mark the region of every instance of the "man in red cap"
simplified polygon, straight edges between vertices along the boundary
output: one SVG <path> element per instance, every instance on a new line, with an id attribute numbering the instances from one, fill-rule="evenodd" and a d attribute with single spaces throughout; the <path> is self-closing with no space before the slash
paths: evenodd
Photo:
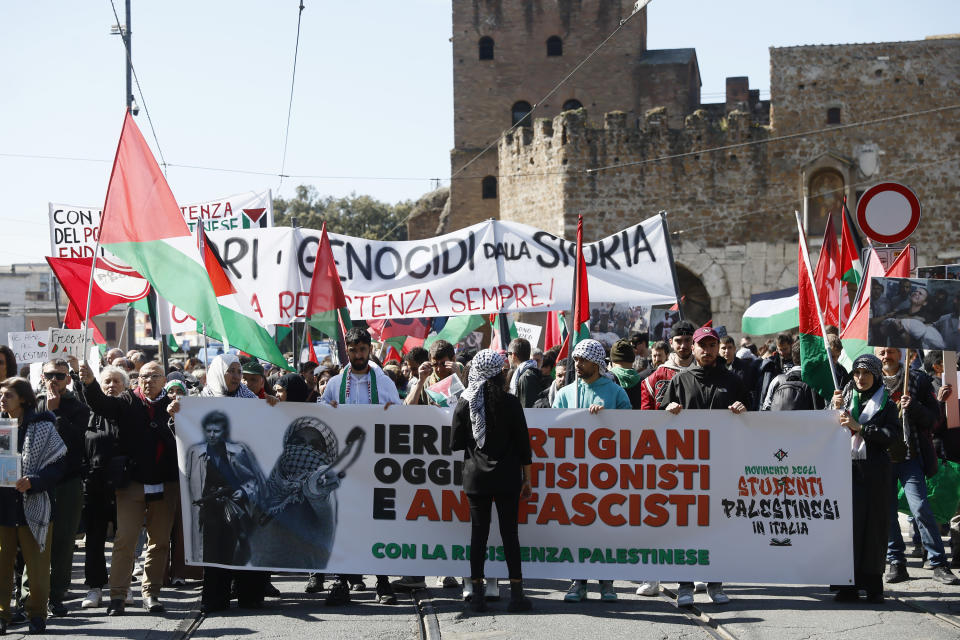
<path id="1" fill-rule="evenodd" d="M 693 336 L 693 356 L 695 363 L 690 369 L 680 372 L 669 381 L 664 393 L 662 403 L 668 412 L 678 414 L 684 409 L 725 409 L 737 414 L 746 412 L 750 394 L 738 376 L 727 369 L 719 354 L 719 336 L 713 328 L 704 326 L 696 330 Z M 692 606 L 694 598 L 694 586 L 692 582 L 681 582 L 678 591 L 677 606 Z M 727 604 L 730 598 L 723 592 L 722 582 L 709 582 L 707 586 L 708 595 L 715 604 Z"/>

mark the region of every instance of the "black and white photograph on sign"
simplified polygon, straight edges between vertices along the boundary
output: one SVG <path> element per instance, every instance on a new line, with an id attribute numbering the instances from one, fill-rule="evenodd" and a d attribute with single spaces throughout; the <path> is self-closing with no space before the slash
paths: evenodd
<path id="1" fill-rule="evenodd" d="M 590 317 L 589 325 L 592 338 L 598 340 L 607 347 L 612 346 L 619 339 L 628 338 L 631 333 L 636 332 L 645 333 L 649 328 L 649 318 L 650 308 L 642 306 L 632 306 L 623 303 L 603 302 L 591 302 Z"/>
<path id="2" fill-rule="evenodd" d="M 676 323 L 680 321 L 680 313 L 677 309 L 661 308 L 653 308 L 650 313 L 650 325 L 652 328 L 649 338 L 651 342 L 660 341 L 665 341 L 669 342 L 672 326 Z"/>
<path id="3" fill-rule="evenodd" d="M 365 437 L 364 429 L 357 427 L 348 434 L 341 450 L 335 433 L 316 417 L 298 417 L 288 425 L 283 434 L 282 451 L 269 475 L 265 477 L 250 447 L 231 438 L 229 417 L 221 411 L 211 411 L 201 419 L 204 441 L 192 445 L 186 454 L 185 473 L 190 490 L 192 541 L 192 561 L 197 563 L 238 566 L 280 566 L 309 569 L 326 568 L 334 542 L 337 525 L 337 503 L 336 494 L 347 469 L 358 456 Z"/>
<path id="4" fill-rule="evenodd" d="M 17 421 L 9 419 L 0 419 L 0 487 L 14 487 L 21 476 L 21 458 L 16 449 L 17 437 Z"/>
<path id="5" fill-rule="evenodd" d="M 917 349 L 930 349 L 956 351 L 960 348 L 960 281 L 948 279 L 912 278 L 874 278 L 871 282 L 870 316 L 868 341 L 870 345 Z"/>
<path id="6" fill-rule="evenodd" d="M 960 280 L 960 264 L 950 264 L 948 265 L 941 265 L 922 267 L 917 268 L 917 274 L 918 278 Z"/>

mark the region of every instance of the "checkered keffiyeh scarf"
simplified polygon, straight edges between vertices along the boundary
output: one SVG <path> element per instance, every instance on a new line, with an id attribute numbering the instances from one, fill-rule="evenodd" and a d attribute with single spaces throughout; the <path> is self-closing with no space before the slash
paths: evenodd
<path id="1" fill-rule="evenodd" d="M 22 473 L 24 477 L 37 476 L 42 469 L 57 461 L 66 454 L 67 448 L 59 435 L 53 422 L 42 415 L 32 414 L 33 420 L 28 424 L 22 452 Z M 45 548 L 46 536 L 52 514 L 52 504 L 47 491 L 32 493 L 23 493 L 24 514 L 28 525 L 42 552 Z"/>
<path id="2" fill-rule="evenodd" d="M 491 378 L 503 371 L 504 357 L 495 351 L 487 349 L 479 351 L 471 362 L 471 366 L 468 378 L 468 386 L 460 396 L 468 401 L 473 435 L 478 447 L 482 448 L 485 443 L 486 428 L 484 383 Z"/>
<path id="3" fill-rule="evenodd" d="M 327 425 L 318 419 L 311 417 L 302 417 L 293 421 L 288 427 L 284 436 L 284 448 L 267 481 L 267 510 L 271 515 L 275 515 L 291 504 L 304 502 L 303 488 L 308 477 L 322 467 L 330 465 L 337 457 L 338 445 L 336 437 Z M 291 442 L 297 432 L 306 427 L 315 428 L 324 438 L 325 450 L 321 451 L 307 444 Z"/>
<path id="4" fill-rule="evenodd" d="M 580 357 L 595 363 L 599 366 L 601 376 L 606 370 L 606 353 L 601 343 L 592 339 L 586 339 L 579 342 L 574 349 L 572 356 L 574 358 Z"/>

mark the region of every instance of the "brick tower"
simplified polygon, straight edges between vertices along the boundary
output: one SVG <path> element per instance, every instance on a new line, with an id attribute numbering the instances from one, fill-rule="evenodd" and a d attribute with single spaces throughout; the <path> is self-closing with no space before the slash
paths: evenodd
<path id="1" fill-rule="evenodd" d="M 632 13 L 634 0 L 453 0 L 454 148 L 451 152 L 451 174 L 457 174 L 451 185 L 451 218 L 447 231 L 499 216 L 497 141 L 501 133 L 534 108 L 528 119 L 554 116 L 565 110 L 582 107 L 601 117 L 605 111 L 622 110 L 635 117 L 646 101 L 641 100 L 645 76 L 639 69 L 646 50 L 646 9 L 637 15 L 580 70 L 542 104 L 535 104 L 608 36 Z M 699 101 L 699 74 L 696 78 L 697 105 Z M 492 142 L 491 148 L 477 157 Z M 430 236 L 431 230 L 419 230 Z"/>

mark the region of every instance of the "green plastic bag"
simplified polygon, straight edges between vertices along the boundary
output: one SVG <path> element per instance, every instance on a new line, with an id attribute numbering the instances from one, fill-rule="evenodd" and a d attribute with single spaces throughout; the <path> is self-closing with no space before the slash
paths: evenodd
<path id="1" fill-rule="evenodd" d="M 926 479 L 929 501 L 937 523 L 947 523 L 957 512 L 960 501 L 960 464 L 940 459 L 938 472 L 932 477 Z M 898 511 L 910 515 L 909 508 L 902 485 L 898 484 L 899 488 L 898 497 Z"/>

